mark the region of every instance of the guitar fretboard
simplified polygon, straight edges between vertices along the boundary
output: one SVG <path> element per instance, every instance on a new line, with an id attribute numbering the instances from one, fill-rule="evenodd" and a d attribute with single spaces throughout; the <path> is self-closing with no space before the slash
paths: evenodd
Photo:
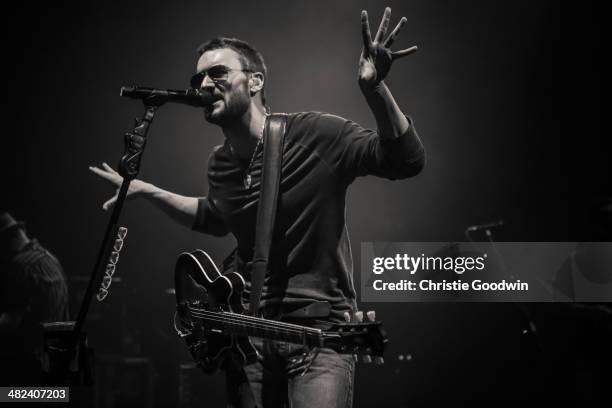
<path id="1" fill-rule="evenodd" d="M 203 320 L 206 327 L 212 330 L 217 329 L 227 334 L 242 335 L 284 341 L 311 346 L 322 346 L 322 331 L 319 329 L 266 319 L 240 314 L 228 312 L 215 312 L 189 306 L 187 306 L 190 315 L 195 318 Z"/>

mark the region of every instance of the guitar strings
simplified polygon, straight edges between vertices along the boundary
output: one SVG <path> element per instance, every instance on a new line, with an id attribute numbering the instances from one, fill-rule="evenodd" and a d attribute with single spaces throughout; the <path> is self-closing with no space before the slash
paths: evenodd
<path id="1" fill-rule="evenodd" d="M 228 312 L 215 312 L 188 306 L 188 309 L 192 312 L 203 314 L 207 314 L 210 316 L 216 316 L 225 317 L 238 320 L 249 320 L 256 324 L 258 323 L 278 326 L 301 331 L 305 329 L 315 332 L 319 333 L 322 331 L 318 329 L 305 326 L 301 326 L 289 323 L 282 322 L 268 319 L 261 318 L 253 316 Z"/>
<path id="2" fill-rule="evenodd" d="M 285 330 L 281 331 L 277 330 L 271 330 L 280 336 L 289 338 L 296 337 L 302 340 L 302 339 L 311 340 L 313 333 L 306 333 L 302 332 Z M 213 323 L 220 323 L 223 325 L 232 325 L 240 327 L 249 328 L 253 328 L 257 333 L 257 329 L 267 329 L 259 325 L 246 325 L 235 322 L 224 320 L 206 318 L 205 321 Z M 318 336 L 318 333 L 314 333 L 315 336 Z"/>
<path id="3" fill-rule="evenodd" d="M 305 342 L 311 345 L 313 344 L 320 345 L 321 343 L 321 339 L 318 333 L 312 334 L 314 333 L 308 333 L 293 331 L 288 331 L 286 330 L 281 332 L 277 330 L 273 330 L 278 336 L 278 337 L 285 340 L 289 340 L 293 339 L 299 341 L 293 341 L 299 343 Z M 250 327 L 255 329 L 256 334 L 258 329 L 263 328 L 258 325 L 249 325 L 249 326 L 231 321 L 207 318 L 206 321 L 210 322 L 214 324 L 219 323 L 224 326 L 231 325 L 237 325 L 240 327 Z M 246 335 L 249 335 L 247 330 Z M 255 336 L 257 337 L 257 333 Z"/>
<path id="4" fill-rule="evenodd" d="M 306 326 L 302 326 L 254 317 L 254 316 L 236 314 L 229 312 L 213 312 L 195 308 L 188 306 L 189 312 L 197 318 L 203 319 L 215 323 L 236 325 L 244 327 L 251 327 L 256 329 L 261 328 L 276 331 L 284 325 L 284 334 L 288 336 L 297 336 L 300 340 L 308 342 L 317 341 L 313 344 L 321 344 L 323 335 L 334 337 L 341 337 L 337 334 L 333 335 L 323 332 L 319 329 L 310 328 Z M 245 322 L 240 320 L 252 320 L 252 322 Z M 313 340 L 312 335 L 316 335 Z M 276 328 L 271 326 L 277 326 Z"/>
<path id="5" fill-rule="evenodd" d="M 217 316 L 226 319 L 234 320 L 238 322 L 246 320 L 250 320 L 252 322 L 247 322 L 243 324 L 256 325 L 260 327 L 272 326 L 283 327 L 287 329 L 303 333 L 305 330 L 314 334 L 324 334 L 321 329 L 312 328 L 307 326 L 303 326 L 272 320 L 257 317 L 248 315 L 234 313 L 232 312 L 215 312 L 188 306 L 188 310 L 193 313 L 198 313 L 203 316 L 208 314 L 209 318 Z M 361 322 L 359 323 L 349 323 L 346 325 L 357 326 L 365 326 L 371 324 L 371 322 Z"/>
<path id="6" fill-rule="evenodd" d="M 248 323 L 241 322 L 239 317 L 229 316 L 230 313 L 225 312 L 223 315 L 218 312 L 212 312 L 190 308 L 189 306 L 190 311 L 197 317 L 207 320 L 214 323 L 216 322 L 241 326 L 252 327 L 255 329 L 265 329 L 277 331 L 280 327 L 285 332 L 281 333 L 290 336 L 296 336 L 301 340 L 311 341 L 314 335 L 316 344 L 320 344 L 323 335 L 330 337 L 340 337 L 336 334 L 332 335 L 325 333 L 318 329 L 299 326 L 268 320 L 265 321 L 269 322 L 274 322 L 274 324 L 261 323 L 261 319 L 245 315 L 237 315 L 253 321 Z M 270 327 L 275 325 L 278 327 Z"/>
<path id="7" fill-rule="evenodd" d="M 269 320 L 261 321 L 261 319 L 246 315 L 230 316 L 230 313 L 208 312 L 210 311 L 199 310 L 188 307 L 189 310 L 194 316 L 207 319 L 216 322 L 222 322 L 258 328 L 267 328 L 271 330 L 276 330 L 281 329 L 288 333 L 299 334 L 304 334 L 304 333 L 317 335 L 322 334 L 321 330 L 304 326 L 291 325 L 291 324 Z M 245 320 L 252 320 L 249 322 L 245 322 Z"/>

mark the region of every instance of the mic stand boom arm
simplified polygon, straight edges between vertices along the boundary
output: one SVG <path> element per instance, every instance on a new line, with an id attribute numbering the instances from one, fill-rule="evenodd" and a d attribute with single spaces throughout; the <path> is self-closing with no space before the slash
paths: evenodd
<path id="1" fill-rule="evenodd" d="M 129 187 L 131 181 L 137 177 L 146 143 L 147 134 L 157 109 L 165 103 L 171 101 L 168 92 L 151 92 L 138 99 L 143 99 L 145 110 L 144 117 L 136 118 L 134 129 L 124 135 L 125 151 L 118 165 L 118 171 L 123 178 L 111 216 L 108 222 L 103 240 L 100 246 L 95 264 L 75 322 L 56 322 L 47 324 L 44 328 L 44 347 L 42 365 L 46 383 L 53 385 L 73 385 L 84 384 L 91 385 L 94 381 L 93 350 L 87 345 L 87 338 L 83 328 L 95 288 L 100 286 L 103 277 L 104 261 L 108 259 L 112 249 L 114 238 L 118 231 L 118 222 Z M 186 99 L 187 103 L 196 106 L 203 101 L 201 95 L 197 94 Z M 121 95 L 127 90 L 122 88 Z"/>

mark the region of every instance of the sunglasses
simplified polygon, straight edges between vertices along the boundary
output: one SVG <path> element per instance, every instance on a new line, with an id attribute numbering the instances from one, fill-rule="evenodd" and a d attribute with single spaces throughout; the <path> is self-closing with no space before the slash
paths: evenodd
<path id="1" fill-rule="evenodd" d="M 191 77 L 190 84 L 192 89 L 197 89 L 201 88 L 202 83 L 207 76 L 216 84 L 227 80 L 231 71 L 254 72 L 254 71 L 246 69 L 240 69 L 230 68 L 226 66 L 221 65 L 217 65 L 210 68 L 197 73 Z"/>

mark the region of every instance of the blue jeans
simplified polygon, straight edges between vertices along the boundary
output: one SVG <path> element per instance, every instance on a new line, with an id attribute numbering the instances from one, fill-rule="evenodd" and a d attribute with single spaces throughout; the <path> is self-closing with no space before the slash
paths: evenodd
<path id="1" fill-rule="evenodd" d="M 329 348 L 306 349 L 302 346 L 278 341 L 251 339 L 260 354 L 260 360 L 244 367 L 230 367 L 227 371 L 227 384 L 228 408 L 310 408 L 315 407 L 328 408 L 352 408 L 354 373 L 355 365 L 352 355 L 340 354 Z"/>

